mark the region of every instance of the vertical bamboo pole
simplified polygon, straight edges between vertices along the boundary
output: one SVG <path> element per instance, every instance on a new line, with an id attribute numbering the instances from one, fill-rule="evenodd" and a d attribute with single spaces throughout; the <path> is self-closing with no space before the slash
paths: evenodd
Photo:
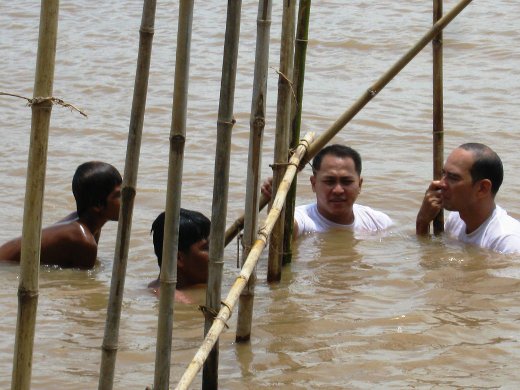
<path id="1" fill-rule="evenodd" d="M 224 260 L 225 237 L 229 179 L 231 140 L 232 131 L 235 121 L 233 117 L 234 98 L 237 62 L 241 19 L 241 0 L 228 0 L 226 28 L 223 59 L 219 109 L 217 125 L 217 136 L 214 177 L 213 199 L 210 236 L 208 283 L 206 294 L 206 306 L 218 312 L 220 309 L 222 276 Z M 218 365 L 219 347 L 217 341 L 205 363 L 203 371 L 203 380 L 202 385 L 203 389 L 218 389 Z M 213 322 L 210 318 L 205 319 L 205 335 L 209 331 Z"/>
<path id="2" fill-rule="evenodd" d="M 180 0 L 179 14 L 173 100 L 173 111 L 170 138 L 170 148 L 167 191 L 165 211 L 165 222 L 163 250 L 163 263 L 161 268 L 159 309 L 154 384 L 154 390 L 167 390 L 169 386 L 171 353 L 174 306 L 174 297 L 177 280 L 177 255 L 182 176 L 186 128 L 189 69 L 194 0 Z"/>
<path id="3" fill-rule="evenodd" d="M 296 101 L 293 106 L 291 122 L 291 132 L 290 147 L 292 150 L 297 146 L 300 136 L 301 118 L 303 98 L 303 94 L 305 70 L 306 54 L 308 43 L 308 35 L 310 15 L 311 0 L 300 0 L 299 5 L 294 60 L 293 88 L 296 94 Z M 294 222 L 294 214 L 296 195 L 297 177 L 295 177 L 288 194 L 285 209 L 285 225 L 282 264 L 287 264 L 291 262 L 292 258 L 292 241 Z"/>
<path id="4" fill-rule="evenodd" d="M 123 178 L 121 207 L 118 225 L 117 241 L 114 258 L 110 291 L 102 350 L 99 384 L 98 389 L 103 390 L 111 390 L 113 386 L 116 358 L 118 347 L 119 328 L 129 246 L 134 202 L 135 196 L 143 125 L 146 103 L 155 18 L 156 0 L 145 0 L 143 4 L 138 55 L 130 120 L 125 167 Z"/>
<path id="5" fill-rule="evenodd" d="M 415 45 L 411 48 L 394 64 L 370 87 L 363 93 L 361 97 L 330 126 L 323 134 L 318 137 L 300 163 L 300 167 L 305 166 L 316 153 L 320 150 L 375 96 L 414 58 L 429 42 L 461 12 L 473 0 L 460 0 L 455 6 L 429 29 L 419 40 Z"/>
<path id="6" fill-rule="evenodd" d="M 250 136 L 245 209 L 244 232 L 243 245 L 244 243 L 243 264 L 253 244 L 258 224 L 259 196 L 259 171 L 261 160 L 261 152 L 265 122 L 265 116 L 269 46 L 272 0 L 260 0 L 258 8 L 256 49 L 252 104 L 250 120 Z M 239 304 L 236 339 L 237 342 L 249 340 L 250 337 L 256 275 L 253 271 L 247 286 L 241 293 Z"/>
<path id="7" fill-rule="evenodd" d="M 292 89 L 293 67 L 296 1 L 294 0 L 283 0 L 283 11 L 281 35 L 280 60 L 280 72 L 278 82 L 278 92 L 275 141 L 274 153 L 273 178 L 273 193 L 276 193 L 280 182 L 283 178 L 288 160 L 289 138 L 289 132 L 291 115 L 292 99 Z M 269 252 L 267 278 L 268 282 L 280 281 L 281 277 L 281 271 L 283 252 L 284 229 L 285 221 L 284 217 L 285 213 L 285 206 L 281 211 L 280 217 L 275 224 L 269 246 Z"/>
<path id="8" fill-rule="evenodd" d="M 18 310 L 13 362 L 12 381 L 12 390 L 29 390 L 31 385 L 32 363 L 37 309 L 39 289 L 38 285 L 40 257 L 43 197 L 44 193 L 49 129 L 52 107 L 52 103 L 49 99 L 44 102 L 32 105 L 31 133 L 27 172 L 20 268 L 20 280 L 18 290 Z M 42 0 L 41 4 L 38 48 L 33 97 L 52 97 L 53 87 L 58 26 L 59 0 Z"/>
<path id="9" fill-rule="evenodd" d="M 443 53 L 442 30 L 432 39 L 433 55 L 433 176 L 435 180 L 439 180 L 442 176 L 443 160 L 444 135 L 443 118 Z M 433 228 L 434 234 L 438 235 L 444 231 L 444 214 L 442 209 L 433 221 Z M 436 23 L 442 16 L 443 0 L 433 0 L 433 23 Z"/>

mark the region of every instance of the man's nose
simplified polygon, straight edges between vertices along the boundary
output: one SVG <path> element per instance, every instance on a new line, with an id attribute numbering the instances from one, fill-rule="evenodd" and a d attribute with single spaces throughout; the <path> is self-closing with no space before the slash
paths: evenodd
<path id="1" fill-rule="evenodd" d="M 343 187 L 340 182 L 338 182 L 334 185 L 333 190 L 333 192 L 336 193 L 342 193 L 344 191 Z"/>

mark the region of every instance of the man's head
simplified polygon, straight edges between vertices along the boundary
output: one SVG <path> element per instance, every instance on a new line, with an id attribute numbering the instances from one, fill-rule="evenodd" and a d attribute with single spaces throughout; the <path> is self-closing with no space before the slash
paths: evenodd
<path id="1" fill-rule="evenodd" d="M 476 205 L 477 207 L 483 200 L 492 202 L 502 183 L 503 179 L 503 166 L 501 161 L 497 154 L 490 148 L 484 144 L 476 143 L 465 143 L 456 148 L 448 157 L 444 166 L 442 181 L 441 179 L 442 188 L 443 206 L 448 210 L 458 211 L 469 210 Z"/>
<path id="2" fill-rule="evenodd" d="M 313 158 L 313 175 L 310 179 L 313 191 L 316 193 L 318 211 L 326 218 L 334 222 L 344 224 L 348 224 L 352 223 L 354 218 L 352 208 L 360 192 L 363 180 L 361 176 L 362 163 L 359 153 L 350 147 L 334 144 L 324 148 Z"/>
<path id="3" fill-rule="evenodd" d="M 322 161 L 325 155 L 330 155 L 341 158 L 350 158 L 354 163 L 355 169 L 358 175 L 361 176 L 362 166 L 362 162 L 360 154 L 355 150 L 347 146 L 342 145 L 338 144 L 332 144 L 321 149 L 314 157 L 312 162 L 313 174 L 320 170 Z"/>
<path id="4" fill-rule="evenodd" d="M 120 187 L 123 179 L 117 169 L 110 164 L 98 161 L 90 161 L 82 164 L 77 168 L 72 181 L 72 188 L 73 194 L 76 200 L 77 212 L 80 217 L 85 212 L 91 208 L 97 208 L 101 211 L 105 211 L 107 219 L 112 220 L 117 220 L 119 215 L 120 197 Z"/>
<path id="5" fill-rule="evenodd" d="M 210 231 L 210 220 L 201 213 L 196 211 L 180 208 L 178 246 L 178 284 L 182 282 L 183 278 L 193 283 L 207 283 L 208 263 L 209 259 L 208 252 L 208 239 Z M 162 212 L 155 220 L 152 225 L 154 251 L 157 257 L 159 268 L 162 266 L 162 254 L 164 235 L 165 212 Z"/>

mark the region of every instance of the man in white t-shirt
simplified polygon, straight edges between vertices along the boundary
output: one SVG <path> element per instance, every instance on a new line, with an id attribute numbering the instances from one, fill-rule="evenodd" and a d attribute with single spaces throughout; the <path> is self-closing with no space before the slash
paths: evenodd
<path id="1" fill-rule="evenodd" d="M 385 214 L 366 206 L 354 204 L 361 190 L 363 179 L 361 175 L 362 162 L 359 153 L 353 149 L 343 145 L 335 144 L 323 148 L 314 158 L 312 163 L 313 169 L 313 174 L 310 178 L 312 188 L 316 195 L 316 202 L 308 205 L 298 206 L 295 210 L 293 236 L 297 236 L 311 232 L 322 232 L 335 228 L 349 229 L 358 232 L 372 232 L 386 229 L 392 225 L 392 220 Z M 271 180 L 268 179 L 262 186 L 262 192 L 266 197 L 271 197 Z"/>
<path id="2" fill-rule="evenodd" d="M 445 163 L 441 180 L 432 181 L 426 193 L 416 219 L 416 234 L 421 235 L 428 235 L 430 222 L 435 218 L 442 208 L 451 211 L 445 222 L 445 233 L 458 240 L 503 253 L 520 253 L 520 222 L 508 215 L 506 211 L 495 203 L 495 196 L 503 182 L 503 167 L 499 156 L 488 146 L 478 143 L 466 143 L 455 149 L 448 157 Z"/>

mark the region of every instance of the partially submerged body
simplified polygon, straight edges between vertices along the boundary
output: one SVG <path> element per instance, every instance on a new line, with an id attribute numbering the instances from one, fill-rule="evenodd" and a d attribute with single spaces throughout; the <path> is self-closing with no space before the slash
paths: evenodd
<path id="1" fill-rule="evenodd" d="M 76 268 L 89 269 L 94 267 L 97 257 L 97 247 L 102 228 L 107 221 L 117 221 L 119 217 L 122 178 L 117 170 L 109 164 L 96 161 L 92 161 L 80 165 L 77 169 L 73 179 L 72 187 L 77 206 L 77 211 L 70 214 L 58 222 L 43 229 L 41 235 L 40 264 L 54 265 L 65 268 Z M 22 238 L 18 237 L 0 246 L 0 261 L 8 261 L 19 262 L 21 258 Z"/>
<path id="2" fill-rule="evenodd" d="M 42 230 L 40 260 L 40 264 L 55 265 L 65 268 L 70 268 L 74 267 L 88 269 L 92 268 L 95 263 L 97 255 L 97 242 L 87 227 L 77 220 L 66 222 L 59 222 Z M 0 247 L 0 259 L 2 260 L 19 262 L 21 253 L 21 236 L 8 242 Z"/>

